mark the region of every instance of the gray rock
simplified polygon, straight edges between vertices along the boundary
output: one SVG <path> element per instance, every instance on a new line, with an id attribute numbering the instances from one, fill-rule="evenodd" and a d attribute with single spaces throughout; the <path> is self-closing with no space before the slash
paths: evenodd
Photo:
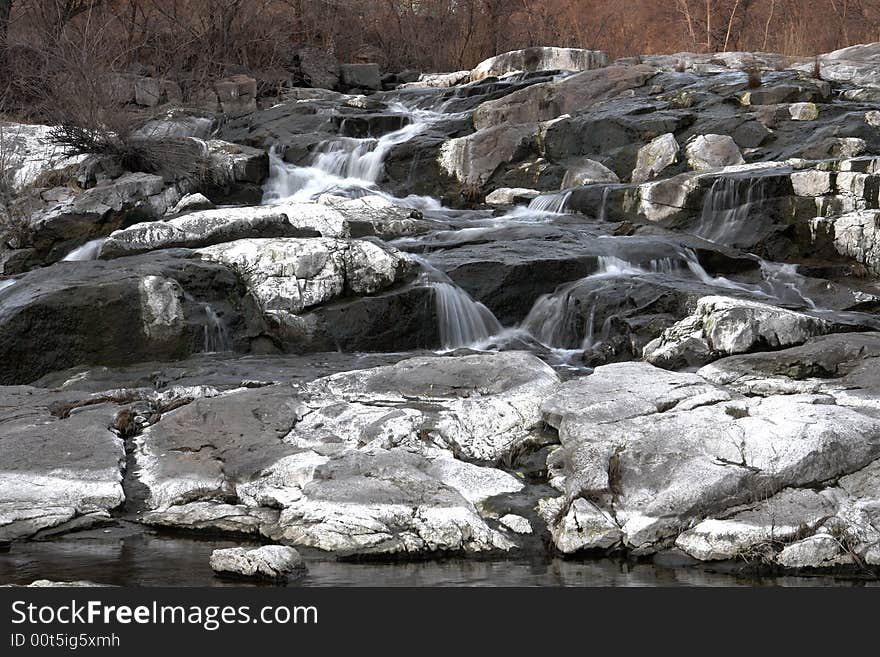
<path id="1" fill-rule="evenodd" d="M 292 573 L 305 571 L 305 564 L 300 554 L 293 547 L 278 545 L 267 545 L 257 548 L 239 548 L 217 549 L 212 552 L 210 559 L 210 563 L 212 570 L 219 574 L 274 580 L 283 580 L 288 578 Z"/>
<path id="2" fill-rule="evenodd" d="M 310 47 L 305 47 L 297 50 L 295 56 L 298 75 L 300 81 L 314 88 L 333 90 L 339 85 L 339 62 L 333 55 L 322 49 Z"/>
<path id="3" fill-rule="evenodd" d="M 878 234 L 880 230 L 880 212 L 873 210 L 864 210 L 844 214 L 839 216 L 816 219 L 814 225 L 817 229 L 824 232 L 836 251 L 841 255 L 852 258 L 868 267 L 873 273 L 880 273 L 880 256 Z"/>
<path id="4" fill-rule="evenodd" d="M 485 201 L 488 205 L 499 206 L 509 206 L 524 202 L 530 201 L 540 195 L 540 192 L 536 190 L 523 188 L 499 188 L 487 195 Z"/>
<path id="5" fill-rule="evenodd" d="M 789 106 L 789 113 L 792 119 L 796 121 L 816 121 L 819 117 L 819 110 L 815 103 L 804 102 L 806 103 L 794 103 Z"/>
<path id="6" fill-rule="evenodd" d="M 215 205 L 206 197 L 202 193 L 186 194 L 177 204 L 166 213 L 173 216 L 178 216 L 199 211 L 215 209 Z"/>
<path id="7" fill-rule="evenodd" d="M 239 116 L 257 111 L 257 80 L 245 75 L 236 75 L 231 77 L 215 82 L 214 89 L 223 113 L 232 116 Z"/>
<path id="8" fill-rule="evenodd" d="M 741 153 L 732 137 L 725 135 L 707 134 L 696 136 L 686 144 L 685 150 L 688 163 L 691 168 L 698 171 L 742 164 L 744 163 Z"/>
<path id="9" fill-rule="evenodd" d="M 99 404 L 77 409 L 67 415 L 64 411 L 86 395 L 74 393 L 60 393 L 24 386 L 0 387 L 0 450 L 3 454 L 0 470 L 0 540 L 6 541 L 29 537 L 43 530 L 69 524 L 80 518 L 114 509 L 123 503 L 122 475 L 125 462 L 125 453 L 122 441 L 109 427 L 113 425 L 118 410 L 113 404 Z"/>
<path id="10" fill-rule="evenodd" d="M 557 70 L 582 71 L 605 67 L 608 63 L 608 56 L 605 52 L 570 48 L 542 47 L 532 47 L 526 49 L 509 52 L 487 59 L 476 66 L 470 73 L 470 80 L 478 80 L 491 76 L 501 76 L 518 71 L 531 72 Z"/>
<path id="11" fill-rule="evenodd" d="M 564 554 L 573 554 L 580 551 L 603 549 L 607 549 L 620 543 L 623 533 L 612 517 L 582 497 L 574 500 L 566 511 L 561 498 L 540 500 L 539 513 L 548 525 L 556 548 Z"/>
<path id="12" fill-rule="evenodd" d="M 509 94 L 500 99 L 485 102 L 476 109 L 473 119 L 476 129 L 490 128 L 521 123 L 533 123 L 551 120 L 566 114 L 573 115 L 586 112 L 597 103 L 619 96 L 628 91 L 642 86 L 657 73 L 657 69 L 644 65 L 614 65 L 591 71 L 584 71 L 558 81 L 536 84 Z"/>
<path id="13" fill-rule="evenodd" d="M 636 167 L 632 174 L 632 182 L 641 183 L 655 177 L 666 168 L 677 161 L 680 148 L 673 134 L 668 133 L 655 138 L 648 144 L 640 149 L 638 153 Z"/>
<path id="14" fill-rule="evenodd" d="M 828 535 L 819 534 L 809 537 L 786 546 L 779 554 L 776 559 L 781 566 L 788 568 L 804 568 L 808 567 L 817 568 L 833 564 L 841 552 L 840 544 L 836 539 Z"/>
<path id="15" fill-rule="evenodd" d="M 517 160 L 534 149 L 537 138 L 541 130 L 540 125 L 533 123 L 506 125 L 481 129 L 470 135 L 449 140 L 441 147 L 438 160 L 443 171 L 466 185 L 483 186 L 501 166 Z"/>
<path id="16" fill-rule="evenodd" d="M 227 208 L 199 211 L 165 221 L 141 223 L 113 232 L 101 247 L 100 257 L 107 259 L 162 249 L 185 247 L 190 248 L 206 247 L 247 238 L 294 237 L 343 237 L 348 233 L 348 227 L 343 217 L 330 208 L 316 204 L 287 203 L 275 205 L 237 208 Z"/>
<path id="17" fill-rule="evenodd" d="M 561 188 L 562 189 L 597 183 L 619 183 L 619 178 L 615 173 L 600 163 L 590 159 L 585 158 L 568 167 L 563 177 Z"/>
<path id="18" fill-rule="evenodd" d="M 671 369 L 705 364 L 722 356 L 743 353 L 756 350 L 780 349 L 800 344 L 813 337 L 831 332 L 834 328 L 833 324 L 823 319 L 749 300 L 713 296 L 700 299 L 693 314 L 665 330 L 661 336 L 644 347 L 643 358 L 652 364 Z"/>
<path id="19" fill-rule="evenodd" d="M 371 64 L 341 64 L 339 68 L 340 80 L 343 87 L 372 90 L 377 90 L 381 89 L 381 78 L 378 64 Z"/>

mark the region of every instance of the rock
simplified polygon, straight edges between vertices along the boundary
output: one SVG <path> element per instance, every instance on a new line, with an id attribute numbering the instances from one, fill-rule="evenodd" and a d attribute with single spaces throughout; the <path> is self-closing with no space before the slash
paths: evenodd
<path id="1" fill-rule="evenodd" d="M 257 82 L 254 78 L 244 75 L 236 75 L 231 77 L 215 82 L 214 87 L 222 112 L 231 116 L 239 116 L 257 111 L 256 99 L 257 95 Z"/>
<path id="2" fill-rule="evenodd" d="M 581 49 L 546 47 L 532 47 L 526 49 L 509 52 L 484 60 L 470 72 L 470 80 L 478 80 L 492 76 L 501 76 L 518 71 L 531 72 L 557 70 L 582 71 L 605 67 L 608 63 L 607 53 Z"/>
<path id="3" fill-rule="evenodd" d="M 779 554 L 776 559 L 781 566 L 788 568 L 804 568 L 808 567 L 817 568 L 833 564 L 841 552 L 841 547 L 837 540 L 830 536 L 821 534 L 809 537 L 786 546 Z"/>
<path id="4" fill-rule="evenodd" d="M 231 575 L 249 578 L 267 579 L 274 581 L 285 580 L 290 574 L 305 571 L 305 564 L 300 554 L 293 547 L 278 545 L 267 545 L 259 548 L 239 548 L 217 549 L 212 552 L 210 559 L 211 568 L 217 573 L 223 575 Z"/>
<path id="5" fill-rule="evenodd" d="M 352 88 L 370 90 L 377 90 L 381 89 L 381 83 L 379 66 L 377 64 L 368 63 L 364 64 L 343 64 L 339 66 L 340 81 L 342 86 Z"/>
<path id="6" fill-rule="evenodd" d="M 447 141 L 441 148 L 438 160 L 443 171 L 464 184 L 482 187 L 501 166 L 523 158 L 528 153 L 533 150 L 540 130 L 538 124 L 505 125 L 492 128 L 479 129 L 476 133 Z"/>
<path id="7" fill-rule="evenodd" d="M 813 121 L 819 119 L 819 110 L 815 103 L 794 103 L 789 106 L 789 113 L 792 119 L 796 121 Z"/>
<path id="8" fill-rule="evenodd" d="M 112 365 L 144 360 L 181 358 L 203 349 L 206 320 L 205 304 L 209 304 L 233 326 L 239 317 L 229 304 L 229 300 L 238 298 L 236 278 L 226 267 L 200 260 L 187 253 L 165 252 L 105 261 L 65 262 L 31 272 L 18 279 L 14 285 L 0 291 L 0 384 L 29 382 L 49 372 L 84 363 Z"/>
<path id="9" fill-rule="evenodd" d="M 237 184 L 245 184 L 262 185 L 269 176 L 269 159 L 267 153 L 261 149 L 235 144 L 220 140 L 209 140 L 203 144 L 210 162 L 212 183 L 217 186 L 228 187 Z M 260 196 L 254 201 L 259 202 Z"/>
<path id="10" fill-rule="evenodd" d="M 557 387 L 559 379 L 552 369 L 534 356 L 523 352 L 505 352 L 494 355 L 477 355 L 452 358 L 412 358 L 388 367 L 338 374 L 312 384 L 320 397 L 335 400 L 336 415 L 349 406 L 355 415 L 345 419 L 347 433 L 366 434 L 355 439 L 355 445 L 376 433 L 380 426 L 375 417 L 363 416 L 370 423 L 365 427 L 359 426 L 358 414 L 364 411 L 357 405 L 374 403 L 377 398 L 401 407 L 408 400 L 420 399 L 431 406 L 410 416 L 404 423 L 404 439 L 410 440 L 419 433 L 419 425 L 424 437 L 439 447 L 450 449 L 466 458 L 481 461 L 495 461 L 527 439 L 541 421 L 540 403 Z M 319 414 L 313 420 L 324 426 L 330 421 Z M 343 399 L 347 406 L 338 406 Z"/>
<path id="11" fill-rule="evenodd" d="M 744 164 L 744 160 L 733 138 L 726 135 L 707 134 L 697 136 L 687 143 L 685 150 L 688 163 L 691 169 L 699 171 L 724 167 L 734 165 Z"/>
<path id="12" fill-rule="evenodd" d="M 51 138 L 52 126 L 20 124 L 0 120 L 0 146 L 4 154 L 4 168 L 11 177 L 11 183 L 14 190 L 19 191 L 30 185 L 35 184 L 40 176 L 50 171 L 63 169 L 82 161 L 82 156 L 70 158 L 65 155 L 63 149 Z"/>
<path id="13" fill-rule="evenodd" d="M 589 111 L 592 106 L 620 95 L 628 91 L 642 86 L 657 73 L 657 69 L 644 65 L 613 65 L 601 69 L 581 72 L 558 81 L 536 84 L 509 94 L 500 99 L 482 103 L 476 110 L 473 117 L 474 126 L 478 129 L 506 126 L 510 128 L 512 124 L 548 121 L 566 114 L 573 115 Z"/>
<path id="14" fill-rule="evenodd" d="M 761 350 L 781 349 L 803 343 L 810 338 L 831 332 L 834 326 L 828 321 L 800 313 L 749 300 L 713 296 L 700 299 L 693 314 L 665 330 L 662 335 L 644 348 L 643 357 L 652 364 L 670 369 L 704 364 L 722 356 Z"/>
<path id="15" fill-rule="evenodd" d="M 148 121 L 134 133 L 138 137 L 146 139 L 188 138 L 209 139 L 213 131 L 215 122 L 212 118 L 196 116 L 181 115 L 169 112 L 165 117 Z"/>
<path id="16" fill-rule="evenodd" d="M 517 534 L 524 535 L 529 535 L 533 533 L 533 529 L 530 522 L 524 517 L 513 514 L 507 514 L 499 518 L 499 523 L 504 527 Z"/>
<path id="17" fill-rule="evenodd" d="M 673 177 L 641 184 L 638 189 L 638 211 L 647 221 L 659 223 L 694 215 L 701 210 L 705 191 L 702 182 L 701 174 L 687 172 Z"/>
<path id="18" fill-rule="evenodd" d="M 276 205 L 239 208 L 226 208 L 192 212 L 183 216 L 165 221 L 142 223 L 112 233 L 101 247 L 100 257 L 106 259 L 161 249 L 185 247 L 190 248 L 204 247 L 249 238 L 290 237 L 343 237 L 348 233 L 348 227 L 343 217 L 336 211 L 318 204 L 287 203 Z"/>
<path id="19" fill-rule="evenodd" d="M 853 259 L 869 268 L 873 273 L 880 273 L 880 252 L 877 248 L 880 229 L 880 212 L 873 210 L 864 210 L 827 218 L 815 219 L 814 226 L 826 234 L 826 238 L 839 254 Z"/>
<path id="20" fill-rule="evenodd" d="M 450 88 L 469 81 L 471 71 L 459 71 L 457 72 L 432 74 L 421 74 L 417 81 L 402 84 L 398 87 L 402 89 L 413 88 Z"/>
<path id="21" fill-rule="evenodd" d="M 72 393 L 59 393 L 26 386 L 2 386 L 0 390 L 0 449 L 4 455 L 0 469 L 0 540 L 6 541 L 29 537 L 48 528 L 62 528 L 90 515 L 110 511 L 123 503 L 122 475 L 125 463 L 124 443 L 109 427 L 113 425 L 117 410 L 113 404 L 98 404 L 76 409 L 76 401 L 87 395 Z M 63 411 L 70 407 L 75 409 L 67 415 Z"/>
<path id="22" fill-rule="evenodd" d="M 536 190 L 521 188 L 499 188 L 487 195 L 485 201 L 488 205 L 499 206 L 511 206 L 516 204 L 530 201 L 541 194 Z"/>
<path id="23" fill-rule="evenodd" d="M 821 80 L 809 80 L 802 79 L 774 84 L 764 84 L 759 88 L 748 91 L 741 98 L 743 104 L 754 106 L 778 105 L 788 103 L 804 103 L 821 102 L 828 99 L 831 91 L 828 82 Z"/>
<path id="24" fill-rule="evenodd" d="M 553 482 L 571 501 L 581 497 L 613 515 L 623 534 L 623 543 L 636 553 L 656 551 L 705 519 L 717 519 L 724 511 L 770 497 L 787 488 L 807 488 L 815 482 L 831 481 L 843 474 L 855 473 L 875 461 L 880 448 L 880 424 L 876 418 L 852 408 L 836 405 L 831 396 L 800 394 L 724 400 L 732 395 L 695 375 L 673 375 L 690 378 L 684 388 L 673 379 L 666 383 L 649 364 L 626 363 L 598 367 L 591 376 L 566 384 L 545 403 L 545 420 L 558 429 L 562 447 L 547 461 Z M 606 395 L 612 401 L 596 404 L 596 394 Z"/>
<path id="25" fill-rule="evenodd" d="M 796 196 L 813 197 L 817 197 L 831 194 L 835 189 L 835 179 L 832 172 L 815 170 L 794 171 L 790 176 L 793 190 Z"/>
<path id="26" fill-rule="evenodd" d="M 427 220 L 419 210 L 415 210 L 378 195 L 367 195 L 357 198 L 349 198 L 327 194 L 318 197 L 318 202 L 333 209 L 344 217 L 350 237 L 379 237 L 385 241 L 400 237 L 419 235 L 433 231 L 447 229 L 449 225 L 433 220 Z"/>
<path id="27" fill-rule="evenodd" d="M 561 518 L 558 517 L 565 508 L 557 498 L 550 500 L 542 500 L 539 504 L 539 513 L 548 525 L 556 548 L 565 555 L 587 550 L 606 549 L 620 543 L 623 534 L 618 526 L 610 516 L 582 497 L 574 500 Z"/>
<path id="28" fill-rule="evenodd" d="M 299 238 L 255 239 L 243 239 L 204 248 L 198 251 L 205 259 L 238 268 L 249 290 L 260 302 L 264 311 L 282 318 L 328 302 L 347 294 L 365 295 L 374 293 L 403 281 L 412 269 L 412 261 L 392 247 L 365 241 L 322 238 L 305 239 Z"/>
<path id="29" fill-rule="evenodd" d="M 168 213 L 173 216 L 177 216 L 205 210 L 215 209 L 215 205 L 206 197 L 199 193 L 185 195 Z"/>
<path id="30" fill-rule="evenodd" d="M 560 189 L 564 189 L 598 183 L 619 183 L 619 178 L 615 173 L 600 163 L 589 159 L 584 158 L 567 168 L 561 184 Z"/>
<path id="31" fill-rule="evenodd" d="M 803 151 L 803 157 L 811 159 L 828 159 L 853 158 L 867 151 L 867 143 L 864 139 L 856 137 L 828 137 L 809 147 Z"/>
<path id="32" fill-rule="evenodd" d="M 666 168 L 677 161 L 680 148 L 673 134 L 668 133 L 655 138 L 647 145 L 638 150 L 636 167 L 632 174 L 632 182 L 641 183 L 655 177 Z"/>
<path id="33" fill-rule="evenodd" d="M 880 111 L 874 110 L 865 113 L 865 122 L 870 126 L 876 128 L 880 127 Z"/>
<path id="34" fill-rule="evenodd" d="M 248 507 L 240 504 L 235 505 L 209 501 L 200 501 L 173 505 L 158 511 L 151 511 L 141 515 L 140 520 L 145 525 L 191 531 L 200 531 L 223 532 L 246 535 L 259 535 L 261 529 L 278 521 L 278 511 L 273 509 Z"/>
<path id="35" fill-rule="evenodd" d="M 331 90 L 336 89 L 339 83 L 339 62 L 333 55 L 323 49 L 311 47 L 298 48 L 295 54 L 295 69 L 297 73 L 297 81 L 310 87 Z"/>
<path id="36" fill-rule="evenodd" d="M 762 557 L 766 561 L 771 560 L 778 544 L 789 542 L 806 532 L 815 531 L 828 517 L 833 516 L 837 509 L 832 499 L 810 490 L 789 489 L 757 503 L 751 508 L 729 510 L 723 519 L 707 519 L 679 535 L 675 544 L 692 557 L 704 561 Z"/>

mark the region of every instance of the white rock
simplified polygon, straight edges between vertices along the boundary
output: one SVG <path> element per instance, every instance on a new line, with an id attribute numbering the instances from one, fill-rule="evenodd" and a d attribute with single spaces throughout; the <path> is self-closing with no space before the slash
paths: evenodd
<path id="1" fill-rule="evenodd" d="M 619 178 L 615 173 L 600 163 L 590 159 L 584 158 L 568 168 L 565 173 L 561 185 L 561 189 L 565 189 L 573 187 L 598 183 L 619 183 Z"/>
<path id="2" fill-rule="evenodd" d="M 539 505 L 539 513 L 548 525 L 556 548 L 564 554 L 572 554 L 582 550 L 607 549 L 619 543 L 624 534 L 608 513 L 600 509 L 590 502 L 582 498 L 575 499 L 563 517 L 557 520 L 559 512 L 564 508 L 562 498 L 540 500 Z"/>
<path id="3" fill-rule="evenodd" d="M 533 533 L 533 529 L 530 522 L 525 518 L 521 516 L 513 514 L 507 514 L 499 518 L 499 523 L 506 528 L 515 533 L 523 535 L 529 535 Z"/>
<path id="4" fill-rule="evenodd" d="M 865 120 L 868 125 L 875 128 L 880 127 L 880 111 L 876 110 L 872 110 L 865 113 Z"/>
<path id="5" fill-rule="evenodd" d="M 237 576 L 278 580 L 284 579 L 291 574 L 305 569 L 303 559 L 297 550 L 289 546 L 275 545 L 268 545 L 258 548 L 251 549 L 245 548 L 239 548 L 217 549 L 212 552 L 210 559 L 211 568 L 216 572 L 222 574 L 229 574 Z"/>
<path id="6" fill-rule="evenodd" d="M 696 136 L 685 145 L 685 150 L 688 163 L 691 168 L 698 171 L 712 169 L 741 164 L 745 162 L 739 149 L 732 137 L 727 135 L 708 134 Z"/>
<path id="7" fill-rule="evenodd" d="M 508 206 L 516 204 L 518 202 L 529 201 L 540 195 L 539 191 L 533 189 L 521 188 L 498 188 L 487 195 L 485 201 L 488 205 L 499 206 Z"/>
<path id="8" fill-rule="evenodd" d="M 777 563 L 788 568 L 820 567 L 830 565 L 841 554 L 841 547 L 837 540 L 828 535 L 817 534 L 786 546 L 776 557 Z"/>
<path id="9" fill-rule="evenodd" d="M 793 172 L 790 176 L 795 195 L 806 197 L 816 197 L 831 194 L 834 190 L 833 174 L 829 171 L 809 170 Z"/>
<path id="10" fill-rule="evenodd" d="M 666 168 L 677 162 L 680 149 L 679 145 L 673 134 L 668 133 L 657 137 L 648 144 L 639 149 L 637 157 L 637 163 L 632 175 L 632 183 L 643 183 L 655 177 Z"/>
<path id="11" fill-rule="evenodd" d="M 604 67 L 608 62 L 608 56 L 605 52 L 570 48 L 544 47 L 532 47 L 526 49 L 509 52 L 487 59 L 476 66 L 470 73 L 470 78 L 475 81 L 490 76 L 499 76 L 518 71 L 530 72 L 556 70 L 582 71 Z"/>
<path id="12" fill-rule="evenodd" d="M 813 121 L 819 118 L 819 110 L 815 103 L 807 102 L 801 102 L 799 103 L 793 103 L 789 105 L 789 113 L 792 119 L 796 121 Z"/>

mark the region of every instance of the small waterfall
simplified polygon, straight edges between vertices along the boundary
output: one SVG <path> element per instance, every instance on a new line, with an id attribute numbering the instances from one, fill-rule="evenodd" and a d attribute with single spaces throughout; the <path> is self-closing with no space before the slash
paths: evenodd
<path id="1" fill-rule="evenodd" d="M 608 222 L 608 206 L 610 195 L 611 188 L 606 186 L 603 189 L 602 197 L 598 217 L 599 222 Z"/>
<path id="2" fill-rule="evenodd" d="M 553 214 L 564 214 L 567 203 L 571 196 L 572 191 L 566 191 L 551 194 L 536 196 L 529 204 L 528 209 L 537 212 Z"/>
<path id="3" fill-rule="evenodd" d="M 87 261 L 96 260 L 100 253 L 101 248 L 108 238 L 100 238 L 88 242 L 76 248 L 66 255 L 62 260 L 67 262 L 76 261 Z"/>
<path id="4" fill-rule="evenodd" d="M 466 292 L 458 286 L 444 273 L 437 269 L 423 258 L 412 256 L 415 260 L 421 264 L 424 270 L 421 276 L 421 282 L 434 291 L 440 338 L 442 350 L 447 351 L 462 347 L 473 346 L 483 343 L 502 332 L 503 328 L 492 312 L 483 304 L 475 300 Z"/>
<path id="5" fill-rule="evenodd" d="M 761 260 L 761 270 L 770 295 L 785 303 L 803 304 L 807 309 L 817 310 L 817 305 L 803 290 L 806 278 L 797 272 L 797 265 L 792 264 L 778 263 Z"/>
<path id="6" fill-rule="evenodd" d="M 16 283 L 16 279 L 9 279 L 5 280 L 0 280 L 0 292 L 12 286 Z"/>
<path id="7" fill-rule="evenodd" d="M 286 200 L 299 201 L 309 201 L 324 193 L 332 191 L 357 196 L 375 192 L 375 186 L 383 174 L 385 159 L 394 147 L 409 141 L 424 131 L 441 115 L 435 112 L 411 109 L 399 103 L 388 105 L 392 111 L 404 113 L 413 118 L 412 122 L 400 129 L 377 138 L 363 138 L 337 137 L 323 142 L 318 145 L 308 166 L 292 165 L 283 161 L 275 147 L 270 152 L 270 177 L 264 187 L 264 203 L 268 204 Z"/>
<path id="8" fill-rule="evenodd" d="M 755 233 L 756 229 L 749 217 L 753 209 L 768 200 L 766 178 L 758 176 L 749 178 L 723 177 L 717 178 L 705 198 L 699 222 L 693 233 L 715 243 L 731 246 L 742 238 Z"/>
<path id="9" fill-rule="evenodd" d="M 205 303 L 204 307 L 205 313 L 205 323 L 203 329 L 203 340 L 202 353 L 212 353 L 233 351 L 233 342 L 224 323 L 219 315 L 211 305 Z"/>
<path id="10" fill-rule="evenodd" d="M 475 300 L 459 287 L 451 283 L 435 281 L 428 285 L 434 290 L 442 350 L 447 351 L 461 347 L 472 346 L 485 341 L 502 331 L 502 326 L 488 308 Z"/>

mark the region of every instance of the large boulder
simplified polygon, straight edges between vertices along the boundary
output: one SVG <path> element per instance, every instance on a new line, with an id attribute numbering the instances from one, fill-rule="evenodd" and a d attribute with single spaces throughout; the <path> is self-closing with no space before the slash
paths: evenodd
<path id="1" fill-rule="evenodd" d="M 878 251 L 878 235 L 880 235 L 880 210 L 862 210 L 837 216 L 816 218 L 813 222 L 814 229 L 813 233 L 820 243 L 830 243 L 839 254 L 856 260 L 875 273 L 880 273 L 880 251 Z"/>
<path id="2" fill-rule="evenodd" d="M 654 139 L 647 145 L 639 149 L 637 157 L 636 167 L 632 174 L 632 183 L 642 183 L 655 177 L 665 169 L 677 161 L 680 148 L 678 143 L 673 134 L 667 133 Z"/>
<path id="3" fill-rule="evenodd" d="M 485 60 L 470 71 L 470 80 L 478 80 L 492 76 L 501 76 L 518 71 L 531 72 L 556 70 L 581 71 L 605 67 L 608 63 L 608 57 L 606 52 L 569 48 L 545 47 L 533 47 L 505 53 Z"/>
<path id="4" fill-rule="evenodd" d="M 702 365 L 723 356 L 759 350 L 781 349 L 803 343 L 810 338 L 832 332 L 835 328 L 833 323 L 816 317 L 754 301 L 727 297 L 713 296 L 700 299 L 693 314 L 665 330 L 660 337 L 645 346 L 643 356 L 649 363 L 671 369 L 689 366 Z"/>
<path id="5" fill-rule="evenodd" d="M 576 114 L 586 112 L 597 103 L 616 97 L 628 91 L 642 86 L 657 73 L 657 69 L 646 65 L 613 65 L 602 69 L 582 72 L 555 82 L 536 84 L 507 95 L 500 99 L 483 103 L 476 110 L 473 117 L 474 126 L 478 129 L 522 123 L 547 121 L 565 114 Z"/>
<path id="6" fill-rule="evenodd" d="M 618 183 L 619 179 L 617 175 L 607 167 L 598 162 L 587 158 L 583 158 L 573 163 L 568 166 L 562 180 L 561 189 L 565 189 L 573 187 L 598 183 Z"/>
<path id="7" fill-rule="evenodd" d="M 694 374 L 672 374 L 643 363 L 628 363 L 598 367 L 591 376 L 565 383 L 545 404 L 545 420 L 558 429 L 562 446 L 548 461 L 553 484 L 562 490 L 570 503 L 582 497 L 609 514 L 621 531 L 620 543 L 637 553 L 649 553 L 672 544 L 678 537 L 705 520 L 724 518 L 727 511 L 754 505 L 788 488 L 808 490 L 818 482 L 827 482 L 871 468 L 880 455 L 880 423 L 871 413 L 840 405 L 829 394 L 794 394 L 742 399 Z M 561 532 L 565 516 L 559 513 L 550 528 Z M 785 525 L 809 524 L 809 516 Z M 863 528 L 863 520 L 847 523 Z M 693 552 L 714 559 L 716 554 Z M 854 494 L 865 503 L 864 492 Z"/>
<path id="8" fill-rule="evenodd" d="M 440 150 L 438 159 L 443 171 L 463 184 L 481 187 L 486 184 L 500 167 L 521 159 L 534 150 L 541 129 L 538 124 L 527 123 L 484 128 L 472 134 L 447 141 Z"/>
<path id="9" fill-rule="evenodd" d="M 685 149 L 688 164 L 692 169 L 700 171 L 704 170 L 744 164 L 744 160 L 740 151 L 733 138 L 727 135 L 708 134 L 697 136 L 686 144 Z"/>
<path id="10" fill-rule="evenodd" d="M 292 574 L 305 572 L 305 564 L 300 554 L 293 547 L 278 545 L 266 545 L 258 548 L 236 548 L 218 549 L 213 551 L 210 558 L 210 565 L 213 571 L 221 575 L 249 578 L 265 579 L 273 581 L 284 581 Z"/>
<path id="11" fill-rule="evenodd" d="M 335 90 L 339 83 L 339 62 L 332 54 L 323 49 L 311 47 L 301 47 L 294 54 L 294 66 L 297 82 L 310 87 L 331 90 Z"/>
<path id="12" fill-rule="evenodd" d="M 339 66 L 340 82 L 343 87 L 366 90 L 377 90 L 381 89 L 381 79 L 379 65 L 372 63 L 365 63 L 363 64 L 343 64 Z"/>

